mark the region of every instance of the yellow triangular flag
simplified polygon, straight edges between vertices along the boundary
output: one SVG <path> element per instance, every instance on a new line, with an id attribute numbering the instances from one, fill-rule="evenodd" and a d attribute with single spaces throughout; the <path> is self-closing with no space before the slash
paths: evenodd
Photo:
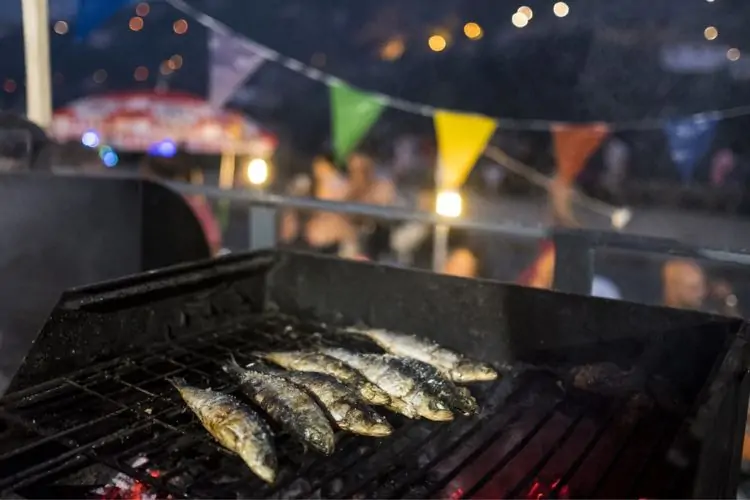
<path id="1" fill-rule="evenodd" d="M 497 123 L 494 119 L 479 115 L 455 113 L 446 111 L 436 111 L 434 118 L 438 147 L 439 189 L 458 189 L 463 185 L 477 160 L 497 127 Z"/>

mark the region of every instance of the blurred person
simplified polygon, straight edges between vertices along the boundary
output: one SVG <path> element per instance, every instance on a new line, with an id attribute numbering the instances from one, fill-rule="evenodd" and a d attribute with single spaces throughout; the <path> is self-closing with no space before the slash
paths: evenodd
<path id="1" fill-rule="evenodd" d="M 286 243 L 324 253 L 350 257 L 358 255 L 355 229 L 345 215 L 332 212 L 303 212 L 296 210 L 287 210 L 282 213 L 281 230 L 281 240 Z M 336 167 L 331 155 L 321 154 L 312 159 L 312 176 L 301 176 L 295 179 L 287 193 L 293 196 L 310 196 L 320 200 L 337 201 L 345 201 L 350 191 L 349 183 Z"/>
<path id="2" fill-rule="evenodd" d="M 719 279 L 712 282 L 709 288 L 710 291 L 707 298 L 707 309 L 711 312 L 725 316 L 736 317 L 743 317 L 738 306 L 738 299 L 730 283 L 723 279 Z"/>
<path id="3" fill-rule="evenodd" d="M 693 259 L 671 259 L 664 264 L 662 271 L 663 293 L 663 301 L 665 306 L 676 308 L 702 310 L 707 293 L 706 278 L 702 269 Z"/>
<path id="4" fill-rule="evenodd" d="M 369 155 L 359 152 L 354 152 L 349 158 L 347 165 L 347 170 L 349 182 L 349 192 L 346 200 L 357 203 L 384 206 L 397 204 L 397 192 L 391 179 L 378 173 L 373 160 Z M 363 251 L 371 260 L 376 260 L 383 254 L 390 251 L 390 240 L 391 226 L 388 222 L 365 217 L 352 217 L 351 220 L 356 224 L 365 240 Z"/>
<path id="5" fill-rule="evenodd" d="M 168 181 L 189 183 L 198 174 L 191 172 L 190 164 L 191 162 L 186 153 L 179 152 L 172 158 L 168 158 L 146 155 L 141 162 L 140 171 L 145 176 Z M 189 194 L 183 196 L 201 225 L 212 255 L 218 255 L 222 248 L 222 235 L 219 223 L 207 199 L 202 195 Z M 202 179 L 202 173 L 197 177 Z"/>

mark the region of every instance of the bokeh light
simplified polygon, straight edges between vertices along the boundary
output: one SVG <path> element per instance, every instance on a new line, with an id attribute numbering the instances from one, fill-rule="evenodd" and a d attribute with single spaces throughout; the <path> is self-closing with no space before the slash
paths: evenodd
<path id="1" fill-rule="evenodd" d="M 436 34 L 429 37 L 428 41 L 428 45 L 431 50 L 435 52 L 440 52 L 444 50 L 447 46 L 447 42 L 445 38 L 441 35 Z"/>
<path id="2" fill-rule="evenodd" d="M 554 4 L 553 8 L 553 12 L 556 16 L 561 18 L 567 16 L 570 10 L 570 9 L 567 3 L 561 1 Z"/>
<path id="3" fill-rule="evenodd" d="M 405 45 L 403 41 L 400 37 L 396 37 L 389 40 L 381 47 L 380 51 L 380 55 L 381 59 L 389 61 L 393 61 L 399 59 L 403 54 L 405 50 Z"/>
<path id="4" fill-rule="evenodd" d="M 137 15 L 143 17 L 147 16 L 149 14 L 150 10 L 150 6 L 146 2 L 142 2 L 137 5 L 135 10 Z"/>
<path id="5" fill-rule="evenodd" d="M 181 55 L 177 54 L 174 54 L 168 61 L 169 68 L 173 70 L 177 70 L 181 68 L 183 64 L 183 59 Z"/>
<path id="6" fill-rule="evenodd" d="M 69 32 L 69 24 L 65 21 L 56 21 L 53 27 L 54 32 L 59 35 L 63 35 Z"/>
<path id="7" fill-rule="evenodd" d="M 522 28 L 528 25 L 528 19 L 524 14 L 520 12 L 515 12 L 517 13 L 514 13 L 511 19 L 513 25 L 518 28 Z"/>
<path id="8" fill-rule="evenodd" d="M 17 86 L 16 82 L 12 79 L 6 79 L 3 85 L 3 90 L 7 93 L 14 93 L 17 88 Z"/>
<path id="9" fill-rule="evenodd" d="M 716 27 L 712 26 L 709 26 L 704 29 L 704 36 L 706 40 L 715 40 L 718 36 L 718 31 Z"/>
<path id="10" fill-rule="evenodd" d="M 528 20 L 534 19 L 533 18 L 533 11 L 530 7 L 526 6 L 520 6 L 517 12 L 519 12 L 526 16 Z"/>
<path id="11" fill-rule="evenodd" d="M 137 31 L 135 32 L 142 30 L 144 26 L 144 22 L 142 18 L 137 16 L 136 17 L 132 17 L 129 22 L 129 29 L 132 31 Z"/>
<path id="12" fill-rule="evenodd" d="M 735 48 L 730 48 L 727 52 L 727 59 L 731 61 L 736 61 L 740 59 L 741 55 L 741 53 L 739 49 Z"/>
<path id="13" fill-rule="evenodd" d="M 179 35 L 185 34 L 188 30 L 188 22 L 184 19 L 179 19 L 173 23 L 173 32 Z"/>
<path id="14" fill-rule="evenodd" d="M 475 40 L 480 39 L 483 35 L 483 31 L 481 27 L 477 23 L 473 22 L 469 22 L 464 25 L 464 34 L 470 39 Z"/>
<path id="15" fill-rule="evenodd" d="M 148 77 L 149 73 L 148 69 L 144 66 L 138 66 L 134 72 L 134 76 L 135 80 L 140 81 L 145 81 Z"/>

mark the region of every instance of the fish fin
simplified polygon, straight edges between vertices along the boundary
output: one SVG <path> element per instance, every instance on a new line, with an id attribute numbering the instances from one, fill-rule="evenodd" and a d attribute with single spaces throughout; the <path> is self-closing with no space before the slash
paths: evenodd
<path id="1" fill-rule="evenodd" d="M 180 377 L 170 377 L 165 379 L 178 390 L 180 390 L 188 385 L 187 381 L 184 378 Z"/>
<path id="2" fill-rule="evenodd" d="M 233 376 L 240 378 L 242 377 L 244 371 L 242 367 L 241 367 L 232 353 L 229 353 L 229 361 L 222 364 L 222 370 L 226 373 Z"/>

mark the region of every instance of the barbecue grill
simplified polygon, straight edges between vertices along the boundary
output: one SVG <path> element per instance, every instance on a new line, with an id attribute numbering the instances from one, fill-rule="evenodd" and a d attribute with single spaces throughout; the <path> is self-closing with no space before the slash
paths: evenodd
<path id="1" fill-rule="evenodd" d="M 749 387 L 745 369 L 749 349 L 742 321 L 696 313 L 531 289 L 487 281 L 471 280 L 293 252 L 265 251 L 181 266 L 69 291 L 61 298 L 0 403 L 0 491 L 4 498 L 371 498 L 405 498 L 732 497 L 735 491 Z M 356 349 L 376 349 L 337 333 L 337 326 L 359 323 L 414 333 L 494 365 L 505 374 L 500 381 L 471 386 L 483 409 L 480 415 L 442 423 L 410 420 L 389 414 L 395 434 L 378 439 L 339 434 L 335 454 L 323 458 L 279 432 L 276 441 L 281 470 L 273 487 L 254 477 L 237 458 L 213 441 L 165 379 L 177 375 L 196 385 L 232 392 L 237 389 L 219 367 L 231 354 L 246 362 L 255 350 L 337 344 Z"/>

